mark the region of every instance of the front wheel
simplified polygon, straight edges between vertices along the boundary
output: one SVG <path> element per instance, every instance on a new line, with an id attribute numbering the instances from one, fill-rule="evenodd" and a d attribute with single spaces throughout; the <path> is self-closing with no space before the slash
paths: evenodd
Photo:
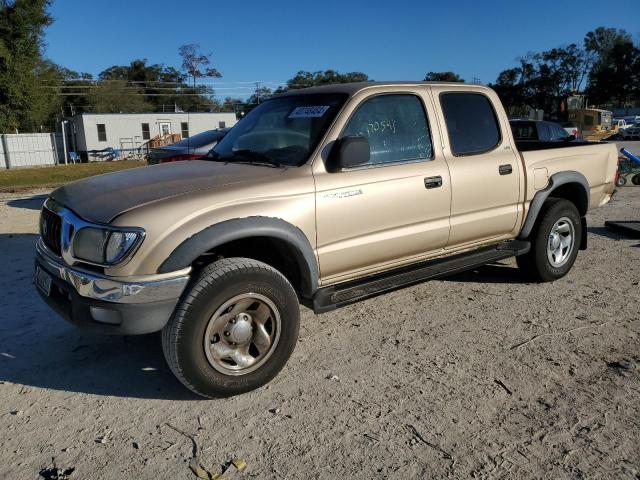
<path id="1" fill-rule="evenodd" d="M 572 267 L 577 256 L 583 233 L 579 212 L 573 203 L 563 199 L 551 198 L 545 204 L 540 214 L 539 221 L 530 238 L 532 243 L 531 250 L 526 254 L 516 258 L 519 268 L 534 281 L 545 282 L 553 281 L 566 275 Z"/>
<path id="2" fill-rule="evenodd" d="M 184 297 L 172 318 L 162 331 L 163 350 L 168 364 L 178 379 L 194 393 L 208 398 L 232 396 L 258 388 L 273 379 L 284 366 L 294 349 L 299 332 L 299 305 L 295 290 L 282 274 L 264 263 L 245 258 L 229 258 L 214 262 L 204 269 Z"/>
<path id="3" fill-rule="evenodd" d="M 626 177 L 622 175 L 620 175 L 620 176 L 616 181 L 616 186 L 619 187 L 623 187 L 626 183 Z"/>

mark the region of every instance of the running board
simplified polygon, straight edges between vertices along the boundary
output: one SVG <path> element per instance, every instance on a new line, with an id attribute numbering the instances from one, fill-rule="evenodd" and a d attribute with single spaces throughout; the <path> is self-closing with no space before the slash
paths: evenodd
<path id="1" fill-rule="evenodd" d="M 312 301 L 312 307 L 315 313 L 324 313 L 349 304 L 427 280 L 450 275 L 482 266 L 500 260 L 524 254 L 530 250 L 530 241 L 514 240 L 446 258 L 440 258 L 367 277 L 363 279 L 321 288 L 315 294 Z"/>

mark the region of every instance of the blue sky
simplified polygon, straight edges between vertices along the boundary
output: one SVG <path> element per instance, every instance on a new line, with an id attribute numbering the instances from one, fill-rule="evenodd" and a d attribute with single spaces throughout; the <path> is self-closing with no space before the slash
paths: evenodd
<path id="1" fill-rule="evenodd" d="M 114 64 L 128 64 L 133 58 L 146 58 L 151 62 L 179 67 L 178 46 L 188 43 L 199 43 L 206 52 L 213 52 L 214 64 L 224 76 L 216 82 L 217 95 L 245 96 L 251 87 L 243 82 L 253 81 L 284 82 L 299 70 L 320 70 L 332 68 L 342 71 L 363 71 L 376 80 L 421 80 L 427 71 L 455 71 L 468 81 L 477 76 L 482 82 L 494 81 L 500 71 L 513 65 L 516 59 L 529 51 L 538 51 L 569 43 L 581 43 L 585 33 L 599 26 L 624 28 L 638 39 L 640 34 L 640 0 L 618 0 L 610 3 L 599 0 L 510 0 L 459 0 L 417 1 L 389 0 L 256 2 L 244 0 L 226 1 L 112 0 L 108 1 L 54 0 L 51 12 L 56 21 L 47 31 L 47 55 L 56 62 L 72 69 L 95 74 Z"/>

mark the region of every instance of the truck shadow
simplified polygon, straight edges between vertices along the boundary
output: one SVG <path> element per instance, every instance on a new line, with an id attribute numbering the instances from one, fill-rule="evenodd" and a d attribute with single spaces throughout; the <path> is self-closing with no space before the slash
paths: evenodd
<path id="1" fill-rule="evenodd" d="M 0 273 L 0 309 L 3 319 L 0 323 L 0 383 L 4 382 L 63 391 L 123 397 L 181 400 L 197 399 L 173 375 L 165 363 L 158 334 L 131 337 L 103 336 L 85 333 L 68 324 L 49 309 L 36 292 L 33 280 L 33 255 L 37 234 L 0 234 L 0 262 L 4 267 Z"/>
<path id="2" fill-rule="evenodd" d="M 15 208 L 19 208 L 33 210 L 40 210 L 43 204 L 47 197 L 45 193 L 44 195 L 35 195 L 31 197 L 25 198 L 19 198 L 7 201 L 6 204 L 11 207 Z"/>
<path id="3" fill-rule="evenodd" d="M 600 236 L 606 238 L 614 240 L 620 240 L 625 238 L 625 237 L 612 231 L 605 227 L 591 227 L 591 226 L 587 228 L 588 233 Z"/>
<path id="4" fill-rule="evenodd" d="M 482 283 L 513 284 L 517 283 L 522 284 L 529 283 L 519 270 L 518 268 L 512 265 L 508 265 L 498 262 L 457 274 L 439 279 L 444 281 Z"/>

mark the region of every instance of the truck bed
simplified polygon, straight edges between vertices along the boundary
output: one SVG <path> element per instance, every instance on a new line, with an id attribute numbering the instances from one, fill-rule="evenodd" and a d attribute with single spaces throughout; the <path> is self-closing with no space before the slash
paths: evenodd
<path id="1" fill-rule="evenodd" d="M 530 140 L 532 141 L 516 141 L 516 147 L 520 152 L 563 148 L 596 145 L 602 144 L 607 142 L 574 141 L 572 142 L 553 142 Z"/>
<path id="2" fill-rule="evenodd" d="M 569 142 L 565 143 L 551 142 L 533 142 L 516 142 L 522 158 L 527 178 L 526 202 L 531 201 L 536 192 L 547 187 L 550 178 L 555 174 L 562 172 L 572 172 L 583 176 L 589 186 L 590 194 L 589 208 L 597 208 L 608 202 L 615 188 L 615 178 L 618 167 L 618 152 L 615 144 L 606 142 Z"/>

